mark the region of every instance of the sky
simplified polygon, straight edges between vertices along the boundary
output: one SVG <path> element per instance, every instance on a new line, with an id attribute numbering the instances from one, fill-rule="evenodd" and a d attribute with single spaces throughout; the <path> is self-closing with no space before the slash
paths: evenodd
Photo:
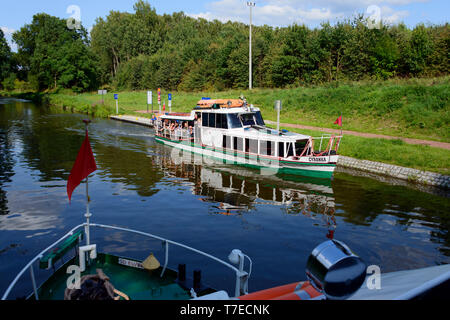
<path id="1" fill-rule="evenodd" d="M 328 21 L 333 22 L 351 17 L 358 13 L 362 13 L 375 19 L 379 19 L 392 24 L 403 22 L 411 28 L 419 23 L 432 24 L 441 24 L 449 22 L 450 0 L 307 0 L 251 0 L 256 4 L 252 9 L 252 24 L 257 25 L 268 25 L 276 27 L 288 26 L 294 23 L 307 25 L 313 28 L 320 26 L 321 22 Z M 106 17 L 110 11 L 134 12 L 133 5 L 137 0 L 0 0 L 0 26 L 14 52 L 16 48 L 11 39 L 11 34 L 26 24 L 30 23 L 34 14 L 44 12 L 64 19 L 79 16 L 83 26 L 90 30 L 98 17 Z M 246 0 L 149 0 L 150 5 L 155 8 L 158 14 L 169 14 L 182 11 L 189 16 L 211 20 L 217 19 L 224 22 L 229 20 L 249 23 L 249 8 Z"/>

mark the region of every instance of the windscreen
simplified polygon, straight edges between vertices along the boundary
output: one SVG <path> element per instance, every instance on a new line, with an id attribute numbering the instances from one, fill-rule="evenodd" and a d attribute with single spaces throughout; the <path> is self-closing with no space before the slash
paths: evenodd
<path id="1" fill-rule="evenodd" d="M 255 121 L 252 113 L 245 113 L 247 114 L 243 114 L 240 116 L 243 124 L 244 126 L 255 125 Z"/>

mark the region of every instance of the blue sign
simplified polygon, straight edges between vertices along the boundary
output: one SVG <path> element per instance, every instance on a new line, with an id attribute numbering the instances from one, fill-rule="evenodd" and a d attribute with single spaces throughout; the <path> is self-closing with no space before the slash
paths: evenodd
<path id="1" fill-rule="evenodd" d="M 168 100 L 172 100 L 172 94 L 169 93 L 168 96 Z"/>
<path id="2" fill-rule="evenodd" d="M 202 100 L 211 100 L 211 98 L 207 97 L 202 97 Z"/>
<path id="3" fill-rule="evenodd" d="M 117 100 L 118 100 L 118 94 L 114 94 L 114 99 Z"/>

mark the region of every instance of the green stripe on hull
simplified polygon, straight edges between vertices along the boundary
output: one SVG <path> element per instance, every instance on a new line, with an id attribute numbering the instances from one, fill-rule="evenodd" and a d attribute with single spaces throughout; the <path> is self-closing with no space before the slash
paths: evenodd
<path id="1" fill-rule="evenodd" d="M 185 145 L 185 146 L 192 147 L 191 153 L 209 157 L 218 160 L 223 161 L 224 164 L 232 164 L 255 169 L 267 169 L 265 170 L 276 169 L 266 166 L 260 165 L 247 163 L 243 163 L 238 161 L 232 161 L 219 157 L 198 152 L 194 151 L 197 149 L 203 150 L 204 149 L 215 152 L 220 152 L 208 147 L 203 147 L 197 146 L 193 143 L 181 142 L 173 141 L 169 139 L 161 137 L 155 137 L 156 141 L 159 143 L 167 145 L 179 149 L 183 149 L 178 147 L 172 146 L 166 142 Z M 278 173 L 289 174 L 293 174 L 311 177 L 331 179 L 333 175 L 333 171 L 326 171 L 309 169 L 284 167 L 282 166 L 278 168 Z M 309 164 L 305 163 L 304 166 L 312 166 L 331 167 L 335 167 L 335 164 Z M 237 154 L 226 152 L 222 154 L 226 154 L 246 159 L 244 155 Z M 257 159 L 257 156 L 250 155 L 249 159 L 253 160 Z M 279 161 L 280 164 L 285 164 L 290 162 L 284 161 Z"/>

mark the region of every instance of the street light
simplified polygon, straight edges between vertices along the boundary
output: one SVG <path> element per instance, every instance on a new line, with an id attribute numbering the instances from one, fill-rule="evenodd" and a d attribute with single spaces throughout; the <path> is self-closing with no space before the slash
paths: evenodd
<path id="1" fill-rule="evenodd" d="M 251 91 L 252 87 L 252 8 L 255 7 L 255 2 L 248 1 L 247 4 L 247 5 L 250 9 L 250 28 L 249 35 L 250 33 L 249 40 L 249 88 Z"/>

